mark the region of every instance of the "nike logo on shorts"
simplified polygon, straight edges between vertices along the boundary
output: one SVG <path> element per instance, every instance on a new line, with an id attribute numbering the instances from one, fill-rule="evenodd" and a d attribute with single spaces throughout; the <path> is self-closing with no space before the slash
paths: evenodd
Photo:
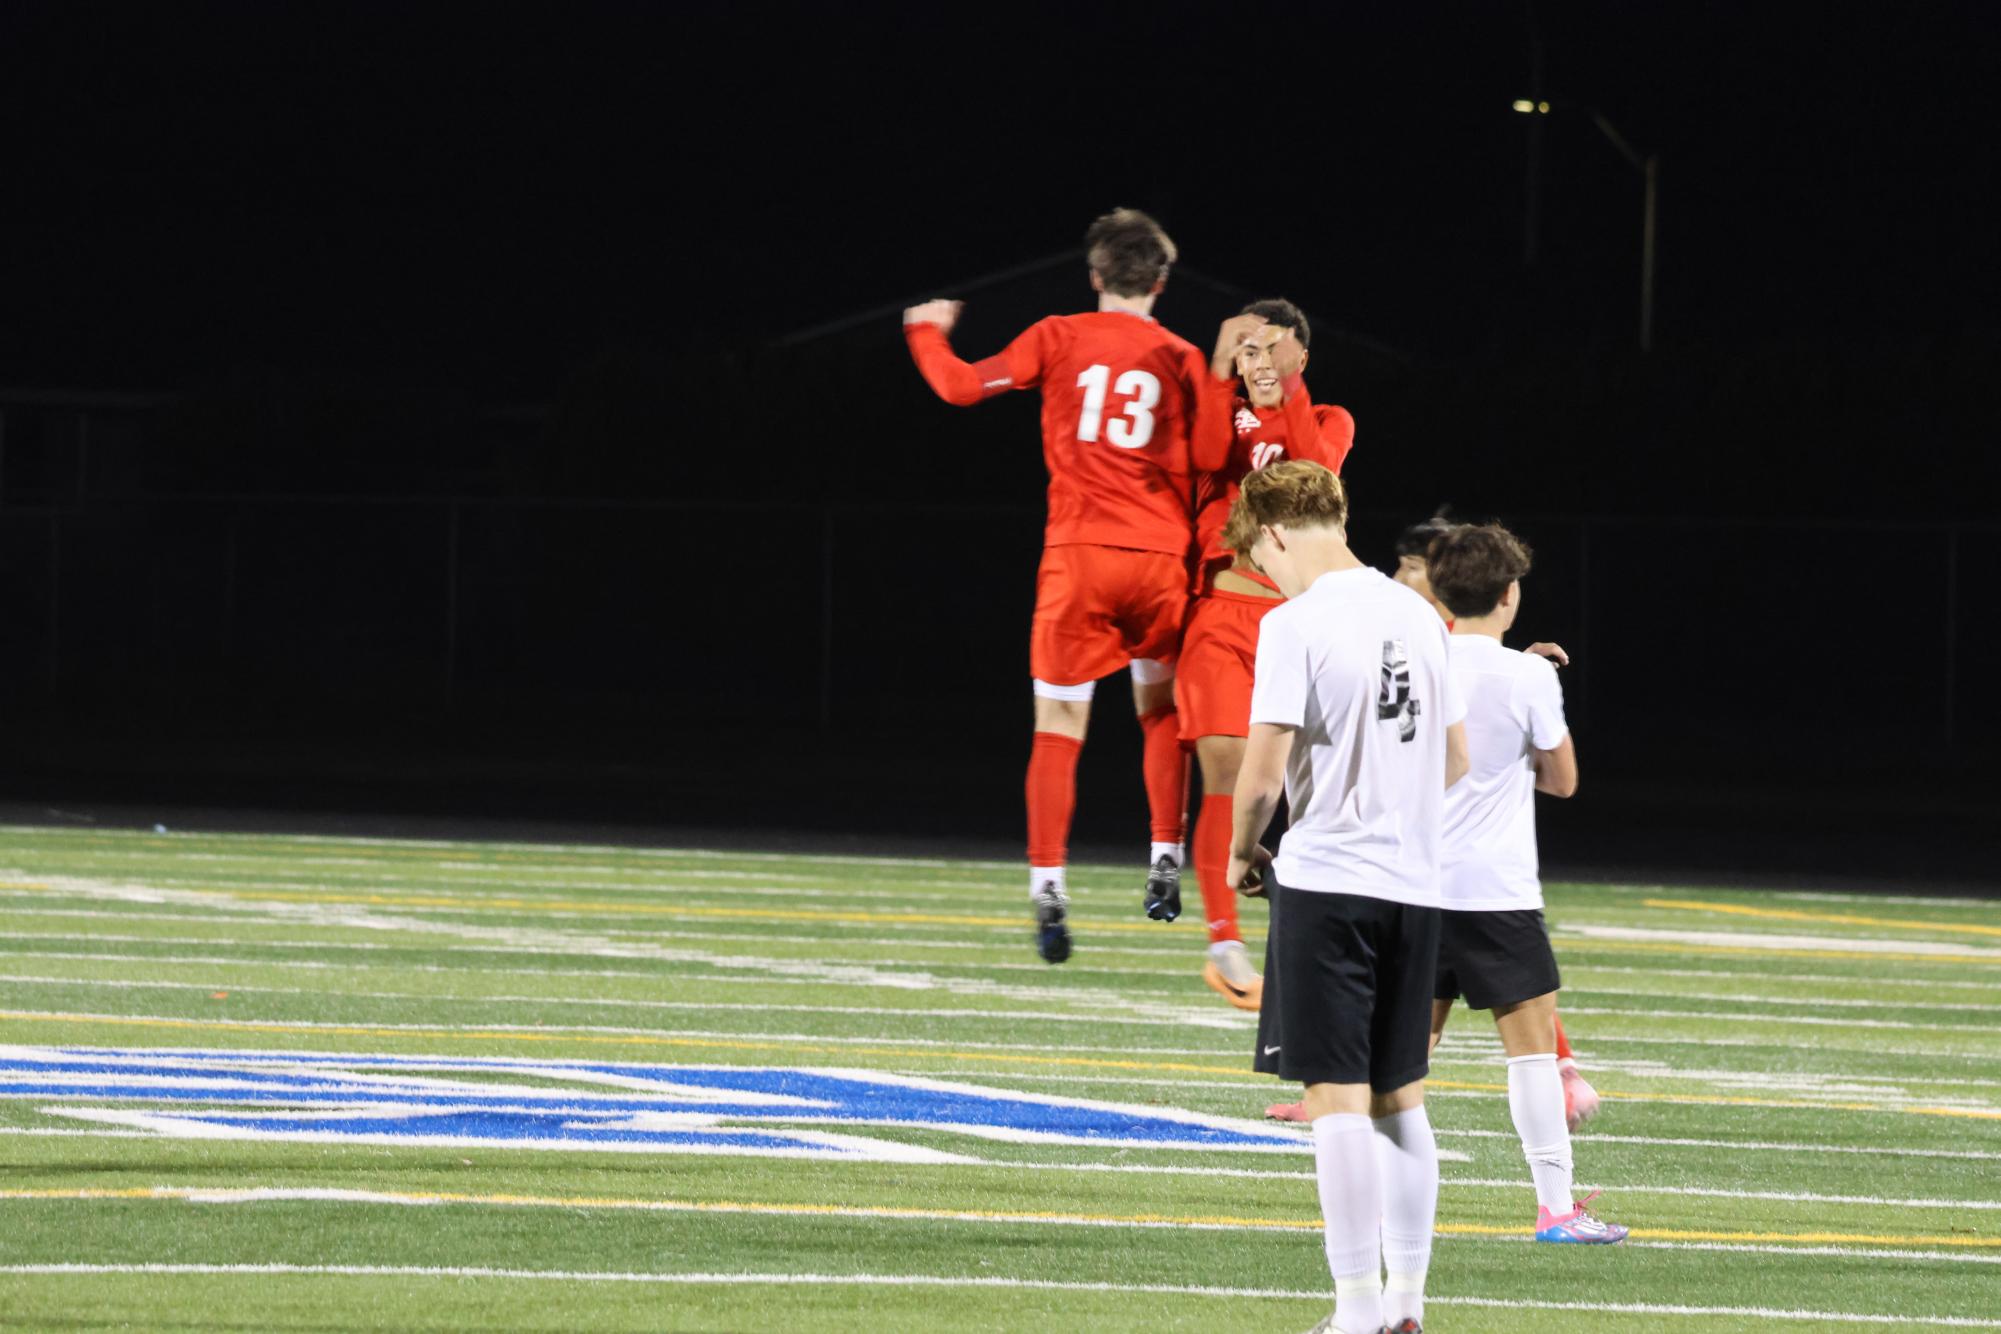
<path id="1" fill-rule="evenodd" d="M 1263 1047 L 1263 1055 L 1269 1055 L 1279 1052 L 1282 1048 L 1282 1044 L 1278 1045 Z"/>

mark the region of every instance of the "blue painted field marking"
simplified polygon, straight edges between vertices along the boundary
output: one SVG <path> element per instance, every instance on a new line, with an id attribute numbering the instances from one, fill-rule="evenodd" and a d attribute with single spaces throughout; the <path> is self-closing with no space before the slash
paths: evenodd
<path id="1" fill-rule="evenodd" d="M 141 1128 L 167 1136 L 758 1154 L 904 1161 L 968 1161 L 957 1155 L 873 1135 L 830 1132 L 817 1127 L 913 1128 L 1014 1142 L 1170 1149 L 1298 1152 L 1301 1138 L 1249 1122 L 1168 1108 L 1135 1106 L 846 1069 L 731 1067 L 391 1055 L 0 1046 L 0 1097 L 48 1101 L 47 1115 Z"/>

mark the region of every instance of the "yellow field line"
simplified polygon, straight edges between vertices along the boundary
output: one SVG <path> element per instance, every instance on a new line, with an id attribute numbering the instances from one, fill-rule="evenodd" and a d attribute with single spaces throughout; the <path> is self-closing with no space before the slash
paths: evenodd
<path id="1" fill-rule="evenodd" d="M 85 1024 L 208 1031 L 246 1031 L 289 1035 L 365 1037 L 400 1039 L 444 1037 L 456 1040 L 655 1047 L 797 1054 L 802 1048 L 823 1056 L 829 1050 L 812 1038 L 755 1041 L 643 1034 L 611 1035 L 587 1033 L 464 1030 L 416 1025 L 394 1029 L 361 1025 L 305 1025 L 281 1021 L 175 1018 L 0 1010 L 0 1021 Z M 1185 1062 L 911 1048 L 842 1046 L 839 1054 L 910 1060 L 946 1060 L 1003 1065 L 1054 1066 L 1148 1073 L 1206 1074 L 1242 1078 L 1247 1072 L 1243 1065 L 1218 1066 Z M 1839 1103 L 1729 1095 L 1599 1091 L 1602 1099 L 1707 1106 L 1742 1106 L 1775 1109 L 1837 1110 L 2001 1120 L 2001 1112 L 1943 1107 L 1901 1107 L 1870 1103 Z M 1506 1093 L 1505 1084 L 1427 1078 L 1427 1087 L 1447 1090 Z"/>
<path id="2" fill-rule="evenodd" d="M 585 900 L 469 897 L 447 895 L 366 893 L 328 894 L 278 890 L 233 890 L 222 886 L 195 891 L 240 902 L 275 901 L 322 905 L 349 904 L 384 907 L 433 908 L 464 908 L 497 911 L 558 911 L 602 914 L 775 921 L 816 921 L 867 924 L 912 924 L 1028 928 L 1030 915 L 1010 916 L 878 912 L 826 909 L 776 909 L 692 906 L 683 903 L 661 904 L 610 903 Z M 1121 922 L 1084 919 L 1091 931 L 1159 932 L 1175 929 L 1158 922 Z M 51 887 L 0 884 L 0 889 L 34 889 L 48 891 Z M 1181 933 L 1193 932 L 1194 919 L 1180 928 Z"/>
<path id="3" fill-rule="evenodd" d="M 1914 919 L 1885 918 L 1865 915 L 1757 907 L 1743 905 L 1667 899 L 1644 899 L 1642 905 L 1647 907 L 1741 916 L 1782 921 L 1876 927 L 1900 930 L 1931 931 L 2001 937 L 2001 926 Z"/>
<path id="4" fill-rule="evenodd" d="M 1765 947 L 1749 945 L 1727 945 L 1663 942 L 1609 941 L 1568 937 L 1558 934 L 1553 942 L 1567 954 L 1571 952 L 1613 951 L 1720 956 L 1750 956 L 1800 959 L 1965 964 L 2001 967 L 2001 958 L 1988 956 Z"/>
<path id="5" fill-rule="evenodd" d="M 294 1202 L 392 1203 L 402 1205 L 460 1204 L 511 1207 L 680 1212 L 777 1216 L 1070 1223 L 1104 1226 L 1170 1226 L 1321 1230 L 1322 1220 L 1228 1215 L 1100 1214 L 1037 1210 L 966 1209 L 715 1200 L 655 1199 L 596 1196 L 549 1196 L 506 1193 L 356 1191 L 356 1198 L 327 1200 L 295 1195 Z M 1647 1240 L 1825 1245 L 1942 1246 L 2001 1249 L 2001 1238 L 1966 1235 L 1743 1231 L 1633 1228 L 1632 1237 Z M 260 1202 L 259 1190 L 272 1192 L 262 1200 L 287 1202 L 286 1187 L 133 1187 L 121 1188 L 0 1189 L 0 1201 L 56 1201 L 137 1200 L 208 1202 Z M 1447 1237 L 1517 1237 L 1525 1231 L 1520 1226 L 1438 1223 L 1434 1232 Z"/>

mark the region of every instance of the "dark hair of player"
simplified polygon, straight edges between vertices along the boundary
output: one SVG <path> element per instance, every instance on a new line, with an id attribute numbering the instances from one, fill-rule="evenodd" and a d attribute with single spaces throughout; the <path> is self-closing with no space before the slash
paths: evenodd
<path id="1" fill-rule="evenodd" d="M 1268 324 L 1289 329 L 1295 336 L 1303 350 L 1310 348 L 1310 326 L 1304 312 L 1297 306 L 1285 298 L 1271 298 L 1254 301 L 1246 305 L 1239 313 L 1243 315 L 1255 315 L 1261 318 Z"/>
<path id="2" fill-rule="evenodd" d="M 1432 592 L 1457 618 L 1483 617 L 1496 609 L 1509 585 L 1529 573 L 1532 553 L 1524 543 L 1499 524 L 1459 525 L 1434 538 L 1427 552 L 1427 575 Z"/>
<path id="3" fill-rule="evenodd" d="M 1233 536 L 1245 545 L 1235 548 L 1242 551 L 1255 542 L 1259 528 L 1281 524 L 1295 527 L 1346 526 L 1349 503 L 1340 477 L 1319 463 L 1303 460 L 1289 460 L 1254 471 L 1245 477 L 1226 528 L 1226 540 Z"/>
<path id="4" fill-rule="evenodd" d="M 1136 297 L 1150 295 L 1163 280 L 1178 256 L 1178 250 L 1158 221 L 1136 209 L 1118 208 L 1094 220 L 1085 236 L 1088 266 L 1099 278 L 1105 291 L 1118 296 Z"/>
<path id="5" fill-rule="evenodd" d="M 1448 517 L 1447 509 L 1442 507 L 1429 518 L 1407 527 L 1398 537 L 1394 545 L 1395 556 L 1424 558 L 1435 538 L 1462 525 Z"/>

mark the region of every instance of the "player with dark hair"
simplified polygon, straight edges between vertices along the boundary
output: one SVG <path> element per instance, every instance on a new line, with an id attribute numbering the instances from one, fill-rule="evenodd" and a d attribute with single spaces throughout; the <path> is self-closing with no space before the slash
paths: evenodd
<path id="1" fill-rule="evenodd" d="M 1204 980 L 1237 1008 L 1257 1010 L 1264 985 L 1242 942 L 1235 889 L 1225 879 L 1231 824 L 1231 801 L 1248 729 L 1259 622 L 1282 598 L 1274 584 L 1225 543 L 1224 531 L 1243 478 L 1257 469 L 1288 458 L 1315 461 L 1338 473 L 1354 439 L 1354 418 L 1341 406 L 1312 404 L 1302 378 L 1310 352 L 1311 326 L 1296 304 L 1280 298 L 1252 302 L 1225 327 L 1210 368 L 1217 385 L 1234 391 L 1230 416 L 1211 414 L 1210 426 L 1230 431 L 1226 464 L 1198 479 L 1196 527 L 1201 556 L 1175 684 L 1183 745 L 1192 745 L 1201 773 L 1203 795 L 1194 824 L 1190 854 L 1203 902 L 1209 940 Z M 1156 919 L 1173 920 L 1181 910 L 1177 885 L 1171 897 L 1149 894 L 1145 910 Z"/>
<path id="2" fill-rule="evenodd" d="M 1187 764 L 1180 747 L 1173 678 L 1186 608 L 1195 474 L 1221 466 L 1222 456 L 1198 457 L 1191 440 L 1200 411 L 1227 412 L 1227 400 L 1208 392 L 1209 370 L 1200 350 L 1158 325 L 1150 315 L 1178 251 L 1157 221 L 1134 209 L 1119 209 L 1095 219 L 1084 238 L 1096 311 L 1041 319 L 995 355 L 971 364 L 954 355 L 948 336 L 962 309 L 958 301 L 933 300 L 905 310 L 908 348 L 926 381 L 947 402 L 963 407 L 1015 389 L 1039 389 L 1048 511 L 1030 649 L 1035 728 L 1025 787 L 1031 895 L 1040 957 L 1057 964 L 1069 957 L 1067 846 L 1075 799 L 1075 775 L 1097 680 L 1130 665 L 1135 705 L 1144 737 L 1143 775 L 1150 816 L 1149 879 L 1179 878 Z"/>
<path id="3" fill-rule="evenodd" d="M 1455 999 L 1463 995 L 1470 1007 L 1491 1010 L 1507 1059 L 1509 1105 L 1538 1196 L 1537 1241 L 1604 1245 L 1625 1239 L 1627 1228 L 1601 1221 L 1572 1196 L 1572 1153 L 1556 1045 L 1555 1014 L 1560 976 L 1543 917 L 1535 828 L 1534 793 L 1568 798 L 1577 789 L 1578 767 L 1555 668 L 1539 656 L 1507 649 L 1502 641 L 1521 608 L 1521 580 L 1532 566 L 1528 548 L 1502 526 L 1459 525 L 1432 538 L 1426 555 L 1427 575 L 1433 594 L 1452 614 L 1450 672 L 1466 702 L 1470 773 L 1446 796 L 1441 891 L 1443 907 L 1432 1028 L 1433 1046 L 1442 1034 Z"/>
<path id="4" fill-rule="evenodd" d="M 1407 527 L 1394 544 L 1399 566 L 1392 577 L 1426 597 L 1451 627 L 1454 618 L 1450 610 L 1435 595 L 1430 581 L 1428 561 L 1432 544 L 1443 535 L 1463 527 L 1442 508 L 1429 518 Z M 1568 1129 L 1574 1133 L 1600 1109 L 1600 1097 L 1580 1071 L 1559 1015 L 1552 1014 L 1559 1074 L 1562 1080 Z M 1541 642 L 1530 644 L 1525 652 L 1561 666 L 1569 665 L 1569 657 L 1560 644 Z M 1287 1119 L 1284 1105 L 1268 1109 L 1268 1115 L 1278 1114 L 1278 1119 Z"/>
<path id="5" fill-rule="evenodd" d="M 1339 478 L 1318 463 L 1288 460 L 1246 476 L 1236 506 L 1256 534 L 1251 556 L 1288 599 L 1261 621 L 1249 731 L 1235 795 L 1228 882 L 1251 888 L 1260 870 L 1280 908 L 1272 939 L 1279 966 L 1278 1073 L 1306 1085 L 1327 1258 L 1337 1291 L 1334 1311 L 1315 1329 L 1360 1334 L 1420 1330 L 1438 1187 L 1437 1151 L 1424 1106 L 1431 994 L 1437 966 L 1439 856 L 1445 791 L 1467 771 L 1464 708 L 1450 675 L 1446 629 L 1422 599 L 1356 559 L 1346 542 L 1347 499 Z M 1291 820 L 1274 859 L 1257 845 L 1284 789 Z"/>

